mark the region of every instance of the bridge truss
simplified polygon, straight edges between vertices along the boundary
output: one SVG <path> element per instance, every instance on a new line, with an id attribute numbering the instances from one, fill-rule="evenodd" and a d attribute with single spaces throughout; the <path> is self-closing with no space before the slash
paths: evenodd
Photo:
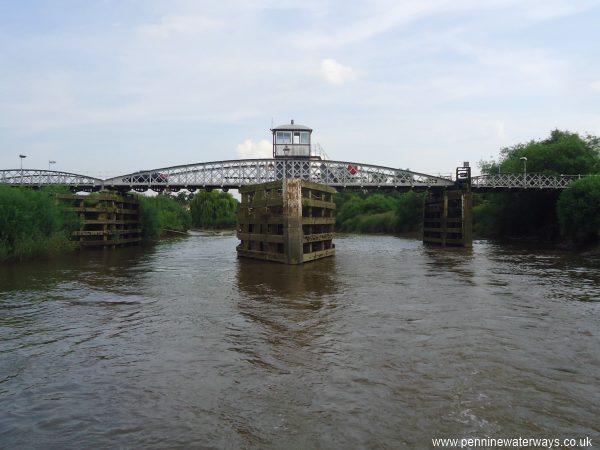
<path id="1" fill-rule="evenodd" d="M 226 189 L 234 189 L 242 186 L 279 180 L 285 177 L 299 178 L 340 188 L 389 189 L 397 188 L 404 189 L 439 187 L 451 186 L 455 183 L 451 179 L 398 169 L 365 164 L 339 161 L 295 159 L 257 159 L 218 161 L 169 167 L 137 172 L 107 179 L 101 179 L 56 171 L 15 169 L 0 171 L 0 183 L 17 185 L 40 186 L 55 184 L 65 184 L 83 190 L 93 190 L 108 189 L 145 191 L 150 189 L 160 191 L 165 189 L 176 190 L 184 189 L 191 190 L 211 188 Z"/>
<path id="2" fill-rule="evenodd" d="M 293 177 L 341 188 L 352 188 L 370 190 L 395 189 L 399 190 L 441 188 L 454 186 L 455 182 L 447 178 L 387 167 L 342 161 L 291 159 L 255 159 L 218 161 L 169 167 L 137 172 L 107 179 L 103 179 L 71 173 L 47 170 L 18 169 L 0 170 L 0 183 L 38 187 L 59 184 L 69 186 L 72 190 L 91 191 L 106 189 L 126 191 L 131 190 L 141 191 L 152 190 L 158 191 L 186 189 L 192 191 L 199 189 L 235 189 L 242 186 L 278 180 L 284 177 Z M 480 191 L 495 191 L 529 189 L 563 189 L 581 175 L 566 175 L 554 176 L 545 174 L 530 173 L 526 174 L 500 174 L 471 177 L 471 188 Z"/>
<path id="3" fill-rule="evenodd" d="M 508 173 L 504 174 L 484 175 L 471 177 L 471 185 L 473 190 L 484 191 L 490 191 L 523 190 L 527 189 L 540 190 L 564 189 L 572 182 L 582 177 L 582 175 L 551 175 L 540 173 L 531 173 L 523 174 Z"/>
<path id="4" fill-rule="evenodd" d="M 94 190 L 95 187 L 102 183 L 101 179 L 88 176 L 64 172 L 47 170 L 27 169 L 9 169 L 7 170 L 0 170 L 0 183 L 4 184 L 30 186 L 65 185 L 75 188 L 81 188 L 81 190 Z"/>

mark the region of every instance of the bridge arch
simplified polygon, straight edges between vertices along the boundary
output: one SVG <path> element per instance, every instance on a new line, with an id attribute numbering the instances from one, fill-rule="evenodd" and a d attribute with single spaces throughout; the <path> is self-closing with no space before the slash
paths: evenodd
<path id="1" fill-rule="evenodd" d="M 228 160 L 181 165 L 135 172 L 105 179 L 80 174 L 42 169 L 14 169 L 0 170 L 0 184 L 37 187 L 60 184 L 69 186 L 72 190 L 91 191 L 104 189 L 145 191 L 154 190 L 159 192 L 164 190 L 235 189 L 246 185 L 273 181 L 286 177 L 293 177 L 321 183 L 338 188 L 353 188 L 371 190 L 395 189 L 399 190 L 441 188 L 454 186 L 454 181 L 447 178 L 382 166 L 353 162 L 298 158 L 280 159 L 258 159 Z M 573 181 L 585 175 L 552 175 L 536 173 L 509 173 L 503 174 L 475 176 L 471 178 L 472 190 L 494 192 L 521 189 L 564 189 Z"/>
<path id="2" fill-rule="evenodd" d="M 66 185 L 71 188 L 83 191 L 90 190 L 97 190 L 101 188 L 102 180 L 94 177 L 66 172 L 41 169 L 8 169 L 6 170 L 0 170 L 0 183 L 5 184 L 19 186 L 39 187 L 53 185 Z"/>
<path id="3" fill-rule="evenodd" d="M 284 178 L 298 178 L 341 188 L 402 188 L 407 189 L 452 186 L 454 182 L 447 178 L 387 167 L 353 162 L 310 159 L 253 159 L 216 161 L 167 167 L 128 174 L 103 180 L 104 187 L 111 189 L 143 187 L 154 188 L 173 188 L 186 189 L 219 188 L 235 189 L 247 185 L 273 181 Z"/>

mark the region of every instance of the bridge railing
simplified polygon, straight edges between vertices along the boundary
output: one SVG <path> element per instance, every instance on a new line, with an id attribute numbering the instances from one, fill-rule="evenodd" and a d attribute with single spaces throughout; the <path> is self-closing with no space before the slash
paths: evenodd
<path id="1" fill-rule="evenodd" d="M 83 175 L 57 171 L 33 169 L 9 169 L 7 170 L 0 170 L 0 183 L 15 185 L 37 186 L 58 185 L 63 185 L 87 187 L 91 187 L 99 185 L 102 181 L 100 179 Z"/>
<path id="2" fill-rule="evenodd" d="M 105 186 L 116 188 L 122 187 L 141 188 L 145 186 L 158 187 L 198 188 L 207 187 L 237 188 L 241 186 L 278 180 L 284 177 L 293 177 L 339 187 L 414 187 L 445 186 L 452 185 L 452 180 L 393 168 L 341 161 L 296 159 L 264 159 L 219 161 L 170 167 L 120 176 L 103 181 Z"/>
<path id="3" fill-rule="evenodd" d="M 552 175 L 540 173 L 508 173 L 504 174 L 483 175 L 472 177 L 471 184 L 473 189 L 565 189 L 569 184 L 586 175 Z"/>
<path id="4" fill-rule="evenodd" d="M 424 174 L 405 170 L 373 165 L 342 161 L 295 159 L 264 159 L 220 161 L 176 166 L 127 174 L 107 179 L 101 179 L 89 176 L 49 170 L 20 169 L 0 170 L 0 183 L 16 185 L 39 186 L 61 184 L 76 188 L 97 190 L 105 188 L 145 190 L 216 188 L 237 188 L 241 186 L 278 180 L 284 177 L 293 177 L 338 187 L 375 189 L 382 188 L 424 188 L 453 186 L 454 182 L 448 178 Z M 476 176 L 471 179 L 473 189 L 485 190 L 514 189 L 563 189 L 582 175 L 552 175 L 536 173 L 513 173 Z"/>

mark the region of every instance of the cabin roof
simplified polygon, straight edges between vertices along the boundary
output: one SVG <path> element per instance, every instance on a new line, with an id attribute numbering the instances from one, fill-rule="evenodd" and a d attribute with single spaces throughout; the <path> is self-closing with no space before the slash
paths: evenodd
<path id="1" fill-rule="evenodd" d="M 313 131 L 311 128 L 304 125 L 299 124 L 295 124 L 293 120 L 290 122 L 292 123 L 280 125 L 271 129 L 273 131 L 277 131 L 308 131 L 312 132 Z"/>

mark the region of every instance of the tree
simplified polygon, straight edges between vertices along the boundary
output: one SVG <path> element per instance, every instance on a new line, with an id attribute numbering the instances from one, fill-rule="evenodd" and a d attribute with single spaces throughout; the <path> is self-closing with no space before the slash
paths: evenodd
<path id="1" fill-rule="evenodd" d="M 231 194 L 220 191 L 199 191 L 193 198 L 191 202 L 191 208 L 192 222 L 193 226 L 201 228 L 233 228 L 236 224 L 236 214 L 238 202 Z"/>
<path id="2" fill-rule="evenodd" d="M 152 237 L 160 234 L 165 230 L 170 230 L 185 231 L 190 228 L 191 222 L 190 213 L 174 197 L 167 194 L 161 194 L 153 197 L 141 196 L 138 197 L 140 204 L 140 219 L 143 235 L 146 237 Z"/>
<path id="3" fill-rule="evenodd" d="M 425 193 L 418 193 L 411 191 L 402 195 L 399 199 L 396 209 L 396 217 L 397 215 L 396 227 L 397 231 L 402 232 L 415 231 L 421 228 L 423 221 L 423 211 L 424 207 Z"/>
<path id="4" fill-rule="evenodd" d="M 533 173 L 560 174 L 583 174 L 596 173 L 600 171 L 600 151 L 599 138 L 591 135 L 582 137 L 575 133 L 554 129 L 547 139 L 537 141 L 533 140 L 525 144 L 519 144 L 501 149 L 501 156 L 499 161 L 480 162 L 480 167 L 483 173 L 493 174 L 502 173 L 519 173 L 523 171 L 523 164 L 522 157 L 527 157 L 527 171 Z"/>
<path id="5" fill-rule="evenodd" d="M 589 176 L 573 182 L 570 186 L 561 193 L 557 205 L 557 213 L 560 225 L 562 235 L 578 243 L 588 243 L 598 239 L 600 228 L 600 176 Z"/>
<path id="6" fill-rule="evenodd" d="M 375 193 L 371 194 L 362 192 L 360 193 L 337 193 L 335 199 L 337 209 L 336 216 L 336 229 L 342 231 L 373 233 L 391 233 L 417 231 L 422 225 L 424 193 L 410 192 L 402 194 L 398 193 Z"/>
<path id="7" fill-rule="evenodd" d="M 491 174 L 506 173 L 521 173 L 523 169 L 523 157 L 527 157 L 527 172 L 554 174 L 583 174 L 598 173 L 600 169 L 600 151 L 599 138 L 592 136 L 583 137 L 567 131 L 553 130 L 547 139 L 520 144 L 501 149 L 499 161 L 481 161 L 480 166 L 483 173 Z M 491 237 L 518 236 L 536 236 L 546 240 L 556 238 L 559 234 L 559 226 L 556 214 L 556 203 L 559 196 L 559 192 L 530 190 L 532 191 L 480 195 L 475 201 L 474 217 L 476 231 L 482 232 Z"/>

